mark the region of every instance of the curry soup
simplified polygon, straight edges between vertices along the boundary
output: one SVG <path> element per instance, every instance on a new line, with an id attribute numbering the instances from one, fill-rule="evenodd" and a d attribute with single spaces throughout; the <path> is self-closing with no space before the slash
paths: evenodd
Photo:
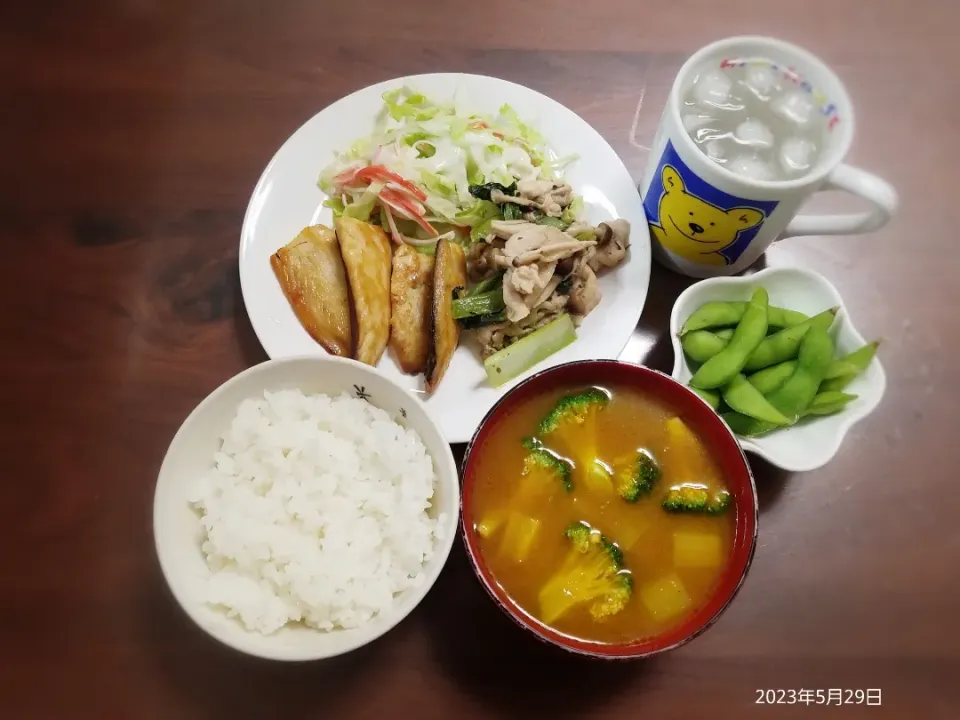
<path id="1" fill-rule="evenodd" d="M 496 423 L 477 458 L 470 517 L 484 560 L 499 586 L 532 618 L 572 637 L 594 642 L 623 643 L 658 635 L 673 628 L 704 605 L 715 589 L 732 549 L 735 512 L 716 463 L 686 425 L 658 400 L 630 389 L 565 387 L 525 402 Z M 602 389 L 601 402 L 584 404 L 576 421 L 541 424 L 558 405 L 585 391 L 597 397 Z M 652 458 L 659 476 L 652 480 L 652 489 L 628 487 L 638 470 L 649 469 Z M 677 506 L 704 489 L 709 499 L 706 508 L 697 498 L 691 512 Z M 614 575 L 607 565 L 621 556 Z"/>

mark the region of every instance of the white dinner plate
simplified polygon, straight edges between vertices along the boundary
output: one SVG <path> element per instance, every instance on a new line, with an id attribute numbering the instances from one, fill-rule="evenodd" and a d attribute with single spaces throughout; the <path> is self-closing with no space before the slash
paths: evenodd
<path id="1" fill-rule="evenodd" d="M 522 86 L 492 77 L 460 74 L 428 74 L 395 79 L 362 89 L 332 104 L 305 123 L 283 144 L 262 173 L 250 200 L 242 227 L 239 266 L 243 297 L 253 328 L 270 358 L 325 352 L 299 324 L 272 271 L 268 257 L 295 237 L 304 226 L 320 223 L 332 226 L 332 212 L 321 204 L 328 196 L 316 186 L 319 174 L 337 152 L 371 131 L 385 91 L 407 84 L 438 101 L 455 99 L 474 113 L 496 114 L 501 105 L 508 102 L 524 121 L 536 127 L 559 157 L 575 152 L 579 157 L 563 174 L 584 201 L 587 219 L 594 223 L 620 217 L 631 224 L 631 249 L 625 262 L 600 278 L 602 301 L 583 321 L 575 342 L 509 383 L 495 389 L 488 385 L 480 357 L 466 342 L 459 347 L 437 391 L 431 396 L 420 395 L 450 442 L 467 442 L 488 410 L 512 387 L 534 372 L 569 361 L 618 357 L 638 322 L 647 294 L 650 270 L 650 242 L 642 200 L 626 168 L 609 144 L 582 118 L 550 98 Z M 388 349 L 377 369 L 414 392 L 423 393 L 423 377 L 403 375 Z"/>

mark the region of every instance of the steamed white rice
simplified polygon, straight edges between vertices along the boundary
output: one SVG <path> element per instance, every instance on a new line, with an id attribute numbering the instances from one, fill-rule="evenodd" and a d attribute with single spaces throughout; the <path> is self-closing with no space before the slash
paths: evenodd
<path id="1" fill-rule="evenodd" d="M 298 390 L 264 393 L 263 399 L 245 400 L 224 435 L 210 472 L 198 480 L 188 500 L 200 514 L 204 536 L 201 549 L 212 572 L 205 601 L 224 610 L 248 628 L 267 634 L 297 620 L 320 630 L 357 627 L 390 609 L 397 595 L 423 582 L 422 570 L 440 539 L 443 518 L 428 516 L 436 480 L 433 463 L 420 437 L 368 402 L 348 396 L 305 395 Z"/>

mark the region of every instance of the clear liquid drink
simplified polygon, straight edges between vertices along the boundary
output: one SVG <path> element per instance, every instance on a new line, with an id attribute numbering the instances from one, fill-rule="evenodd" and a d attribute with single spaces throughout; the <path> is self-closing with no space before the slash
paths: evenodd
<path id="1" fill-rule="evenodd" d="M 793 71 L 762 58 L 743 58 L 702 66 L 684 96 L 681 112 L 684 128 L 700 150 L 711 159 L 741 176 L 760 181 L 788 180 L 803 176 L 815 166 L 826 143 L 826 135 L 833 119 L 819 101 L 812 88 Z"/>

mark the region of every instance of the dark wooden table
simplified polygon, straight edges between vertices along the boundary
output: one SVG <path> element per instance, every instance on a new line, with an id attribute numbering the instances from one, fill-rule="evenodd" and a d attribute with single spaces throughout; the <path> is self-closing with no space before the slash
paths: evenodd
<path id="1" fill-rule="evenodd" d="M 760 689 L 882 689 L 882 706 L 829 708 L 827 714 L 848 718 L 956 718 L 960 710 L 960 453 L 957 439 L 960 335 L 957 317 L 960 142 L 957 138 L 960 6 L 948 0 L 876 0 L 605 2 L 388 2 L 99 0 L 85 3 L 4 2 L 0 9 L 0 366 L 5 383 L 0 414 L 0 718 L 324 718 L 820 717 L 825 708 L 755 705 Z M 296 666 L 259 662 L 223 649 L 191 625 L 165 589 L 154 555 L 150 520 L 153 485 L 168 442 L 181 420 L 213 387 L 264 357 L 244 312 L 237 275 L 238 232 L 250 191 L 273 150 L 308 117 L 349 91 L 398 75 L 445 70 L 493 74 L 539 89 L 581 114 L 609 140 L 638 180 L 671 79 L 687 55 L 714 38 L 753 32 L 777 35 L 807 46 L 834 66 L 847 83 L 859 116 L 852 160 L 890 179 L 902 193 L 902 210 L 892 225 L 870 237 L 788 240 L 767 253 L 767 264 L 814 267 L 838 285 L 863 332 L 887 338 L 881 353 L 891 384 L 879 412 L 856 427 L 828 468 L 793 477 L 755 461 L 762 511 L 759 548 L 744 590 L 710 633 L 676 652 L 646 662 L 610 665 L 580 661 L 531 641 L 494 608 L 476 582 L 458 545 L 435 589 L 413 615 L 382 640 L 342 660 Z M 665 336 L 670 305 L 688 281 L 656 267 L 641 325 L 625 356 L 663 369 L 672 364 Z M 847 199 L 827 197 L 819 205 L 845 207 Z"/>

